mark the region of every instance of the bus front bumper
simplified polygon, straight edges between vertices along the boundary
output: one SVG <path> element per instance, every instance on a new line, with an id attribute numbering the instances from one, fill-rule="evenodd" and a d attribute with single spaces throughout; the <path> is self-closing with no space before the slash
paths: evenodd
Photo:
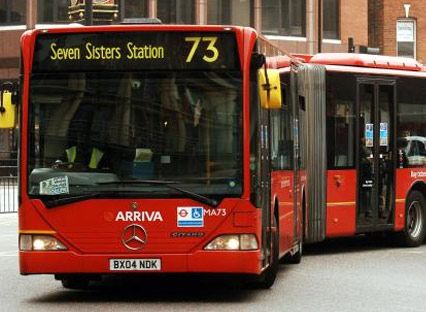
<path id="1" fill-rule="evenodd" d="M 144 273 L 213 273 L 260 274 L 262 269 L 262 258 L 259 250 L 252 251 L 200 251 L 190 254 L 83 254 L 78 254 L 72 251 L 19 251 L 20 265 L 20 272 L 22 275 L 33 274 L 106 274 L 129 273 L 143 274 Z"/>

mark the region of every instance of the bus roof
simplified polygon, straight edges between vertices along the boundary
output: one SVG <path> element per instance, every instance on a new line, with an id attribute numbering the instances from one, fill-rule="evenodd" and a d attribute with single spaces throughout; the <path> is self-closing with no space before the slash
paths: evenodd
<path id="1" fill-rule="evenodd" d="M 272 68 L 277 69 L 282 68 L 289 67 L 291 63 L 291 59 L 289 56 L 285 55 L 280 55 L 282 56 L 277 56 L 267 57 L 266 60 L 266 65 L 268 68 Z"/>
<path id="2" fill-rule="evenodd" d="M 287 55 L 271 56 L 266 57 L 266 63 L 268 68 L 272 68 L 277 69 L 289 67 L 292 63 L 308 63 L 311 58 L 311 56 L 309 55 L 295 54 L 291 54 Z"/>
<path id="3" fill-rule="evenodd" d="M 327 65 L 333 65 L 350 66 L 374 68 L 399 70 L 416 71 L 420 71 L 424 70 L 422 64 L 413 59 L 409 58 L 376 55 L 345 53 L 322 53 L 313 56 L 309 61 L 311 63 Z"/>
<path id="4" fill-rule="evenodd" d="M 188 31 L 229 31 L 246 29 L 250 29 L 252 28 L 232 25 L 188 25 L 156 24 L 134 24 L 112 25 L 85 26 L 77 23 L 71 24 L 62 24 L 52 28 L 51 25 L 38 25 L 37 29 L 27 31 L 30 33 L 38 33 L 42 32 L 57 33 L 75 33 L 98 32 L 110 32 L 133 31 Z"/>

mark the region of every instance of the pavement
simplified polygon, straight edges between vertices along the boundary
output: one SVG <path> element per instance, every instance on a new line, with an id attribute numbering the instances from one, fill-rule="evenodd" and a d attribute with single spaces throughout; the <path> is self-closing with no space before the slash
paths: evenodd
<path id="1" fill-rule="evenodd" d="M 426 244 L 416 248 L 397 248 L 388 242 L 378 239 L 373 240 L 366 237 L 354 237 L 331 240 L 318 244 L 305 246 L 301 265 L 281 265 L 276 282 L 270 290 L 254 290 L 224 279 L 208 279 L 204 277 L 191 277 L 186 275 L 175 278 L 168 276 L 149 278 L 138 276 L 114 276 L 107 278 L 101 283 L 95 283 L 86 291 L 65 290 L 51 275 L 37 275 L 23 276 L 19 274 L 17 245 L 18 241 L 17 229 L 18 221 L 17 214 L 0 214 L 0 311 L 43 311 L 151 311 L 155 312 L 170 311 L 224 311 L 228 312 L 243 311 L 253 311 L 331 312 L 335 311 L 344 312 L 422 312 L 426 311 Z"/>

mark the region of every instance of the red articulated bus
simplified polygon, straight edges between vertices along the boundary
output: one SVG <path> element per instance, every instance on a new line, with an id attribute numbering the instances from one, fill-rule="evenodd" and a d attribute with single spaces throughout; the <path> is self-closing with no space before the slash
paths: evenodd
<path id="1" fill-rule="evenodd" d="M 395 57 L 341 53 L 337 54 L 320 54 L 304 58 L 304 62 L 292 67 L 294 98 L 298 102 L 304 116 L 299 123 L 305 125 L 299 129 L 304 132 L 301 136 L 301 152 L 306 154 L 306 164 L 301 164 L 309 178 L 307 182 L 306 205 L 304 209 L 304 242 L 317 242 L 329 237 L 350 236 L 361 233 L 382 232 L 391 232 L 402 246 L 418 246 L 424 241 L 426 233 L 426 69 L 415 60 Z"/>
<path id="2" fill-rule="evenodd" d="M 271 149 L 269 113 L 278 114 L 290 121 L 290 105 L 282 105 L 281 87 L 278 69 L 267 68 L 265 60 L 271 61 L 278 52 L 250 28 L 228 26 L 116 25 L 87 27 L 79 26 L 27 31 L 21 38 L 22 57 L 21 98 L 21 125 L 19 239 L 21 274 L 53 274 L 68 288 L 84 288 L 92 278 L 111 273 L 221 273 L 249 276 L 261 287 L 270 287 L 275 280 L 279 259 L 285 257 L 291 262 L 299 262 L 301 254 L 301 189 L 304 182 L 292 156 L 298 142 L 295 122 L 283 122 Z M 283 97 L 291 97 L 290 93 L 283 91 Z"/>

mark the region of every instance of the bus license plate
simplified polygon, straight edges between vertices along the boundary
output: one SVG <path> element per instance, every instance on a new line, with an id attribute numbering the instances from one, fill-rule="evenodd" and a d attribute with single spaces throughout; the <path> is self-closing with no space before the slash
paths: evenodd
<path id="1" fill-rule="evenodd" d="M 161 271 L 161 259 L 110 259 L 109 263 L 110 267 L 110 271 Z"/>

